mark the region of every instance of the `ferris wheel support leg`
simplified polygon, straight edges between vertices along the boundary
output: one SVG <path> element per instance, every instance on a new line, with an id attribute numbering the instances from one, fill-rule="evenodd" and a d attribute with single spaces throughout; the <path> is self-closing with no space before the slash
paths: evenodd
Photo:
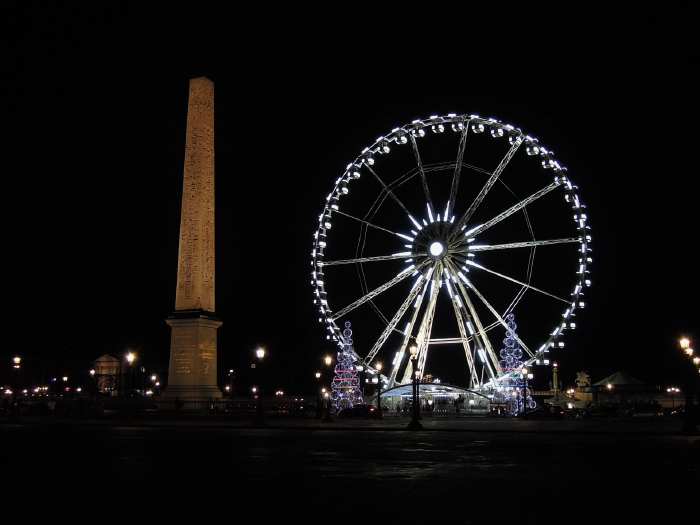
<path id="1" fill-rule="evenodd" d="M 471 388 L 475 388 L 479 382 L 476 379 L 476 371 L 470 346 L 468 341 L 468 337 L 464 323 L 461 310 L 456 300 L 456 296 L 453 295 L 452 300 L 453 310 L 454 310 L 466 358 L 469 369 L 470 385 Z"/>
<path id="2" fill-rule="evenodd" d="M 422 346 L 418 361 L 420 376 L 423 377 L 425 368 L 426 367 L 427 357 L 430 345 L 430 337 L 432 332 L 432 328 L 437 301 L 437 298 L 439 294 L 439 286 L 435 285 L 434 294 L 428 306 L 426 313 L 427 318 L 426 327 L 423 336 Z"/>
<path id="3" fill-rule="evenodd" d="M 397 311 L 395 315 L 387 325 L 377 341 L 375 343 L 365 359 L 365 364 L 369 365 L 393 331 L 400 320 L 420 292 L 424 285 L 424 281 L 425 277 L 421 274 L 411 290 L 409 294 Z"/>
<path id="4" fill-rule="evenodd" d="M 411 320 L 405 331 L 404 338 L 390 376 L 389 384 L 388 388 L 392 388 L 396 383 L 396 378 L 404 357 L 413 332 L 413 328 L 419 314 L 422 303 L 428 288 L 427 283 L 430 279 L 430 274 L 426 279 L 426 285 L 422 287 L 421 292 L 416 302 Z M 407 364 L 407 368 L 411 367 Z"/>
<path id="5" fill-rule="evenodd" d="M 501 374 L 501 369 L 500 364 L 481 322 L 470 298 L 460 279 L 457 279 L 457 287 L 460 292 L 481 339 L 483 348 L 486 354 L 484 361 L 489 373 L 490 379 L 493 379 Z M 452 266 L 453 271 L 456 269 Z"/>
<path id="6" fill-rule="evenodd" d="M 420 325 L 416 342 L 418 347 L 418 357 L 417 368 L 419 369 L 421 362 L 425 363 L 425 355 L 427 352 L 427 345 L 432 327 L 432 323 L 439 290 L 439 286 L 435 282 L 439 280 L 440 270 L 436 267 L 433 273 L 431 283 L 432 286 L 427 306 Z M 407 383 L 411 378 L 411 372 L 410 367 L 406 367 L 402 383 Z"/>
<path id="7" fill-rule="evenodd" d="M 470 374 L 470 379 L 469 379 L 471 388 L 477 388 L 479 384 L 473 353 L 469 344 L 469 338 L 465 326 L 464 321 L 463 312 L 464 306 L 458 303 L 456 289 L 452 297 L 452 304 L 455 314 L 468 366 Z M 451 274 L 453 282 L 458 279 Z"/>

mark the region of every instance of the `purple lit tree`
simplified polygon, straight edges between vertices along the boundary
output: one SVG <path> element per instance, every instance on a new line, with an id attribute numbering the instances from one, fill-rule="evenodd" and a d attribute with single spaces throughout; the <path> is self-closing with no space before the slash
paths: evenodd
<path id="1" fill-rule="evenodd" d="M 337 412 L 344 408 L 349 408 L 357 404 L 363 403 L 362 393 L 360 387 L 360 382 L 356 364 L 356 359 L 353 347 L 351 323 L 347 321 L 343 333 L 343 345 L 337 356 L 336 364 L 334 372 L 334 376 L 331 387 L 332 391 L 331 397 L 333 406 Z"/>

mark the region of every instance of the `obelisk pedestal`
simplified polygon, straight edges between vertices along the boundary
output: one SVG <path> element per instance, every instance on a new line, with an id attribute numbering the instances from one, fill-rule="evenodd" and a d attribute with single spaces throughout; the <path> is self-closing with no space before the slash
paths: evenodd
<path id="1" fill-rule="evenodd" d="M 222 322 L 206 312 L 191 312 L 183 311 L 174 313 L 166 322 L 171 328 L 171 349 L 167 388 L 165 392 L 165 398 L 174 401 L 179 398 L 186 406 L 201 405 L 210 399 L 220 398 L 222 394 L 217 385 L 217 331 Z"/>
<path id="2" fill-rule="evenodd" d="M 214 86 L 211 80 L 201 77 L 190 80 L 187 121 L 187 128 L 180 229 L 175 313 L 166 320 L 171 329 L 171 347 L 168 380 L 168 385 L 162 398 L 188 408 L 195 408 L 213 398 L 221 398 L 221 392 L 217 385 L 217 331 L 221 323 L 215 316 L 215 252 L 214 157 Z"/>

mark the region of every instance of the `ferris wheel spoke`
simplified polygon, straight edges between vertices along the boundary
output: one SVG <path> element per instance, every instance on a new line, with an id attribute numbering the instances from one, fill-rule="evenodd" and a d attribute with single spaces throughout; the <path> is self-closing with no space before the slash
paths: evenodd
<path id="1" fill-rule="evenodd" d="M 437 268 L 432 282 L 433 286 L 430 299 L 423 321 L 422 337 L 419 341 L 418 368 L 421 377 L 423 377 L 425 368 L 427 361 L 427 356 L 429 349 L 429 344 L 435 313 L 437 301 L 439 294 L 439 287 L 437 283 L 439 279 L 439 268 Z"/>
<path id="2" fill-rule="evenodd" d="M 339 210 L 335 210 L 334 214 L 335 213 L 342 215 L 371 227 L 391 234 L 408 241 L 413 241 L 413 238 L 407 235 L 398 233 L 383 227 L 374 224 Z"/>
<path id="3" fill-rule="evenodd" d="M 424 286 L 424 280 L 425 278 L 429 279 L 431 277 L 421 274 L 416 281 L 410 292 L 391 320 L 387 325 L 381 335 L 363 361 L 368 365 L 370 364 L 393 331 L 394 331 L 397 324 L 421 291 Z M 428 275 L 431 274 L 429 270 Z"/>
<path id="4" fill-rule="evenodd" d="M 453 273 L 457 277 L 455 281 L 470 315 L 473 321 L 482 343 L 480 350 L 486 354 L 480 356 L 491 378 L 495 377 L 501 374 L 501 369 L 499 361 L 495 353 L 482 323 L 467 292 L 462 283 L 467 280 L 462 273 L 455 269 L 451 263 L 448 263 Z M 480 339 L 476 339 L 477 343 Z"/>
<path id="5" fill-rule="evenodd" d="M 557 180 L 551 184 L 539 190 L 533 194 L 500 213 L 500 214 L 488 221 L 466 232 L 464 236 L 474 237 L 482 233 L 496 224 L 502 221 L 558 187 L 561 183 Z"/>
<path id="6" fill-rule="evenodd" d="M 558 296 L 541 289 L 535 287 L 506 275 L 487 268 L 479 264 L 467 259 L 466 264 L 472 267 L 480 269 L 499 277 L 507 280 L 524 287 L 555 299 L 560 301 L 566 304 L 570 304 L 572 300 L 567 300 Z"/>
<path id="7" fill-rule="evenodd" d="M 410 212 L 404 204 L 396 195 L 392 190 L 379 176 L 371 167 L 369 164 L 365 164 L 365 166 L 376 179 L 380 184 L 383 188 L 383 191 L 387 193 L 409 216 Z"/>
<path id="8" fill-rule="evenodd" d="M 478 387 L 477 373 L 470 345 L 469 344 L 469 337 L 465 327 L 461 304 L 458 302 L 458 298 L 456 294 L 452 294 L 451 301 L 456 318 L 461 338 L 461 339 L 470 373 L 470 384 L 472 388 Z"/>
<path id="9" fill-rule="evenodd" d="M 540 240 L 490 245 L 476 245 L 472 244 L 467 246 L 467 251 L 472 252 L 508 249 L 525 248 L 570 243 L 577 243 L 581 242 L 579 238 L 559 238 L 561 239 Z"/>
<path id="10" fill-rule="evenodd" d="M 423 188 L 427 203 L 431 212 L 431 214 L 434 209 L 429 190 L 425 173 L 415 137 L 412 133 L 410 139 L 412 148 L 416 161 L 419 171 Z"/>
<path id="11" fill-rule="evenodd" d="M 382 293 L 388 289 L 412 275 L 414 271 L 420 271 L 429 261 L 424 261 L 415 267 L 412 265 L 402 271 L 389 281 L 381 285 L 349 305 L 336 312 L 330 319 L 331 321 L 335 321 Z"/>
<path id="12" fill-rule="evenodd" d="M 445 220 L 448 220 L 450 215 L 453 211 L 459 185 L 463 159 L 469 127 L 470 126 L 464 126 L 460 139 L 455 167 L 452 180 L 450 194 L 445 212 Z"/>
<path id="13" fill-rule="evenodd" d="M 473 284 L 471 281 L 467 280 L 467 285 L 475 294 L 494 316 L 501 325 L 505 328 L 507 332 L 511 330 L 510 329 L 505 321 L 498 312 L 479 291 Z M 517 334 L 513 332 L 513 336 L 520 346 L 526 351 L 529 356 L 533 357 L 535 355 L 524 342 L 519 338 Z"/>
<path id="14" fill-rule="evenodd" d="M 463 163 L 463 167 L 465 167 L 471 170 L 481 173 L 485 175 L 491 176 L 492 172 L 486 169 L 467 163 Z"/>
<path id="15" fill-rule="evenodd" d="M 503 171 L 517 151 L 522 143 L 522 139 L 517 139 L 512 145 L 504 157 L 496 168 L 491 174 L 475 199 L 464 214 L 460 218 L 458 222 L 455 231 L 458 231 L 467 223 L 498 179 Z"/>
<path id="16" fill-rule="evenodd" d="M 427 256 L 427 253 L 412 254 L 412 252 L 402 252 L 385 256 L 378 256 L 359 258 L 339 260 L 329 261 L 319 261 L 318 265 L 323 267 L 361 263 L 381 261 L 385 261 L 405 259 L 415 257 Z"/>

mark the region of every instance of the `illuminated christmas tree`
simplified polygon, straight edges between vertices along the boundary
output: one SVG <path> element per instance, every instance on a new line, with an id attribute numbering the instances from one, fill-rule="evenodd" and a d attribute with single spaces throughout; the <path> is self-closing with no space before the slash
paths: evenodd
<path id="1" fill-rule="evenodd" d="M 516 338 L 516 330 L 515 315 L 510 313 L 504 318 L 508 327 L 505 338 L 503 341 L 504 346 L 500 352 L 501 359 L 500 364 L 504 373 L 509 376 L 501 381 L 502 393 L 502 399 L 506 404 L 509 413 L 517 415 L 523 412 L 523 390 L 526 385 L 526 378 L 522 376 L 521 370 L 523 365 L 523 352 Z M 527 404 L 528 409 L 533 409 L 536 405 L 530 394 L 530 389 L 525 387 Z"/>
<path id="2" fill-rule="evenodd" d="M 360 387 L 360 382 L 357 369 L 355 354 L 353 350 L 352 331 L 350 322 L 346 322 L 343 334 L 343 345 L 338 354 L 331 387 L 332 391 L 331 397 L 333 406 L 337 412 L 345 408 L 349 408 L 357 404 L 363 403 L 362 393 Z"/>

